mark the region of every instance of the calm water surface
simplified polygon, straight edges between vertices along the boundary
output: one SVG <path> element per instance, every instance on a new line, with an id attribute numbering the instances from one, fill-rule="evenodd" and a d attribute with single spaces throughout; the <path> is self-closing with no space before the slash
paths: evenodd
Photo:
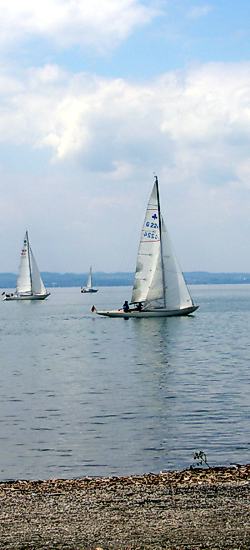
<path id="1" fill-rule="evenodd" d="M 82 295 L 79 289 L 53 289 L 52 294 L 46 302 L 0 302 L 1 369 L 0 388 L 0 479 L 41 479 L 55 477 L 76 477 L 88 475 L 120 475 L 187 467 L 193 462 L 193 451 L 204 450 L 211 465 L 249 462 L 250 436 L 249 405 L 250 353 L 250 285 L 223 286 L 191 286 L 193 298 L 201 306 L 194 316 L 181 318 L 128 320 L 102 318 L 90 313 L 92 303 L 101 308 L 121 305 L 130 295 L 130 288 L 101 288 L 95 296 Z"/>

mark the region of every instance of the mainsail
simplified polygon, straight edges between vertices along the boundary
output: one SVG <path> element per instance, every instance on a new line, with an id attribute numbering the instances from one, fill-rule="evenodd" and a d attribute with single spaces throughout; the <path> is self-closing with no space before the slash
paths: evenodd
<path id="1" fill-rule="evenodd" d="M 133 303 L 140 302 L 144 302 L 144 308 L 157 309 L 163 308 L 170 311 L 175 310 L 179 310 L 193 305 L 192 299 L 190 295 L 181 270 L 174 254 L 165 224 L 160 211 L 160 206 L 158 186 L 158 180 L 156 179 L 149 200 L 142 229 L 138 252 L 134 284 L 131 301 Z"/>
<path id="2" fill-rule="evenodd" d="M 90 267 L 90 269 L 87 282 L 86 287 L 87 288 L 92 288 L 92 267 Z"/>
<path id="3" fill-rule="evenodd" d="M 29 293 L 32 291 L 31 274 L 30 264 L 29 249 L 28 235 L 26 231 L 25 235 L 23 245 L 21 252 L 21 256 L 20 260 L 19 271 L 17 281 L 17 293 Z"/>
<path id="4" fill-rule="evenodd" d="M 132 303 L 139 302 L 149 302 L 160 307 L 164 307 L 164 289 L 163 274 L 161 258 L 161 247 L 160 232 L 159 213 L 157 187 L 155 182 L 152 190 L 147 207 L 144 222 L 142 228 L 137 260 L 134 284 L 131 301 Z"/>

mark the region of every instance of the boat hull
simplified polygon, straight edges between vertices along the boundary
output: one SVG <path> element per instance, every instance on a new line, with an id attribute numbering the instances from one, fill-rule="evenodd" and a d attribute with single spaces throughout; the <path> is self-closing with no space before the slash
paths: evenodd
<path id="1" fill-rule="evenodd" d="M 40 301 L 45 299 L 51 294 L 49 293 L 45 293 L 47 294 L 35 295 L 14 295 L 16 294 L 10 295 L 5 295 L 3 298 L 4 301 L 15 301 L 32 300 L 40 300 Z"/>
<path id="2" fill-rule="evenodd" d="M 92 289 L 94 288 L 88 289 L 83 289 L 85 288 L 81 289 L 81 293 L 94 293 L 98 292 L 98 289 Z"/>
<path id="3" fill-rule="evenodd" d="M 127 312 L 122 311 L 124 310 L 97 311 L 95 312 L 99 315 L 115 318 L 149 318 L 162 317 L 185 316 L 191 314 L 198 309 L 199 306 L 189 306 L 191 307 L 184 308 L 177 310 L 165 310 L 163 309 L 142 311 L 134 310 Z"/>

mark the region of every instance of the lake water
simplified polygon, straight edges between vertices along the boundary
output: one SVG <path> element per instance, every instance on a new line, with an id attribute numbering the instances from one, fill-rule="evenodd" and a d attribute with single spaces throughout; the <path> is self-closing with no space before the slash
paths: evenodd
<path id="1" fill-rule="evenodd" d="M 249 412 L 250 352 L 250 285 L 220 286 L 191 286 L 192 295 L 201 308 L 191 317 L 156 319 L 115 319 L 103 318 L 91 313 L 90 308 L 93 303 L 100 308 L 120 306 L 130 295 L 130 288 L 101 288 L 95 296 L 82 295 L 79 288 L 53 289 L 50 297 L 44 302 L 0 302 L 1 369 L 0 388 L 0 479 L 26 479 L 69 478 L 85 476 L 120 475 L 189 467 L 193 462 L 193 452 L 201 450 L 207 453 L 208 462 L 212 465 L 249 462 L 250 438 Z"/>

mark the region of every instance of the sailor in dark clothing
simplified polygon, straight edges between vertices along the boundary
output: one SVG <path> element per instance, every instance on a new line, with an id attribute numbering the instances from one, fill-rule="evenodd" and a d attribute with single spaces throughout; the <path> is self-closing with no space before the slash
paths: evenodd
<path id="1" fill-rule="evenodd" d="M 129 305 L 127 300 L 126 299 L 123 305 L 123 310 L 124 312 L 128 312 L 129 310 Z"/>

